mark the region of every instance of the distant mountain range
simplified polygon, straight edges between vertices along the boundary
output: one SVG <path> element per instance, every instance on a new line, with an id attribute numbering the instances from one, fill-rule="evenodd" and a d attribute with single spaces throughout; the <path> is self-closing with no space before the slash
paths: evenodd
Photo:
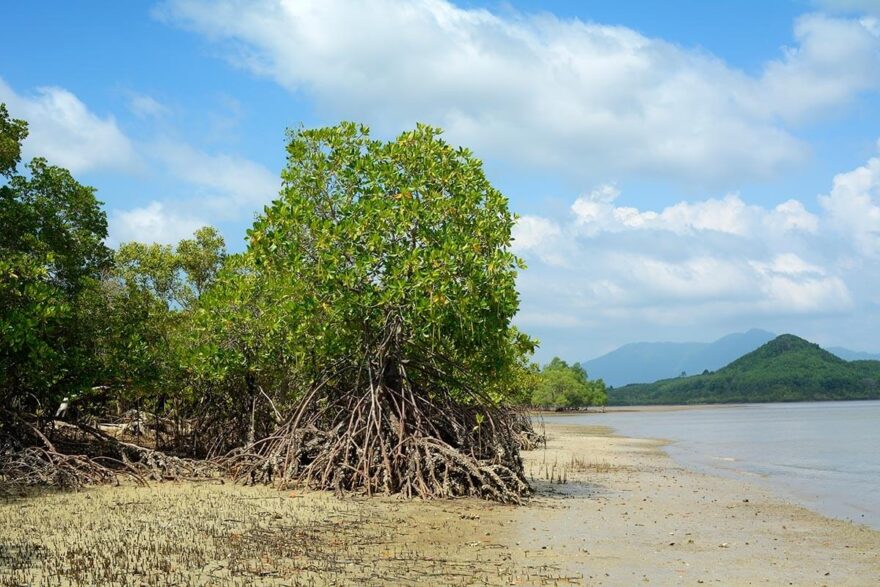
<path id="1" fill-rule="evenodd" d="M 847 361 L 870 360 L 880 360 L 880 354 L 875 354 L 864 352 L 855 351 L 841 347 L 828 347 L 826 350 Z"/>
<path id="2" fill-rule="evenodd" d="M 871 399 L 880 399 L 880 361 L 870 360 L 847 361 L 797 336 L 787 334 L 778 337 L 713 373 L 662 380 L 654 383 L 629 385 L 609 391 L 609 405 L 729 403 Z"/>
<path id="3" fill-rule="evenodd" d="M 581 363 L 591 379 L 603 379 L 607 385 L 616 387 L 633 383 L 648 383 L 679 376 L 683 372 L 688 375 L 700 374 L 707 370 L 715 371 L 776 338 L 776 334 L 761 329 L 752 329 L 746 332 L 730 334 L 710 343 L 643 342 L 627 344 L 611 352 L 594 359 Z M 827 350 L 845 360 L 880 360 L 880 354 L 875 355 L 854 351 L 840 347 L 832 347 Z"/>
<path id="4" fill-rule="evenodd" d="M 581 363 L 591 379 L 603 378 L 607 385 L 616 387 L 632 383 L 647 383 L 678 376 L 683 372 L 689 375 L 701 373 L 705 370 L 714 371 L 773 339 L 776 335 L 763 330 L 753 329 L 743 333 L 731 334 L 711 343 L 701 343 L 643 342 L 627 344 L 603 356 Z"/>

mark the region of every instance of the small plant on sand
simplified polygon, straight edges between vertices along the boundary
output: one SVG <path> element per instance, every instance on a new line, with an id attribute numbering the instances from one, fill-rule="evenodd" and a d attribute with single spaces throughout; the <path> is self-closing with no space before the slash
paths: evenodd
<path id="1" fill-rule="evenodd" d="M 608 462 L 590 460 L 583 457 L 576 456 L 572 456 L 567 468 L 573 472 L 583 472 L 606 473 L 612 472 L 618 469 L 618 467 Z"/>

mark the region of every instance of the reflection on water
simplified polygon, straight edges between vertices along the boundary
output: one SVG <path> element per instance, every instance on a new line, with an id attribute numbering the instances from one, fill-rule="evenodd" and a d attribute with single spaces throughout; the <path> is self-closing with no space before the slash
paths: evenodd
<path id="1" fill-rule="evenodd" d="M 564 417 L 567 423 L 607 424 L 624 436 L 665 439 L 673 442 L 667 448 L 670 455 L 687 466 L 715 474 L 753 478 L 770 485 L 779 492 L 826 514 L 880 527 L 880 401 L 772 404 L 754 404 L 659 412 L 615 412 Z"/>

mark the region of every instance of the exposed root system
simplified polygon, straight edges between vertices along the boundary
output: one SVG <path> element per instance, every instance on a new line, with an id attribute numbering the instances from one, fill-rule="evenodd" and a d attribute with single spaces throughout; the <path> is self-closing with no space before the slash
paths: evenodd
<path id="1" fill-rule="evenodd" d="M 8 489 L 44 486 L 66 489 L 79 489 L 85 486 L 116 482 L 122 477 L 143 485 L 153 480 L 216 478 L 221 471 L 215 462 L 180 458 L 113 438 L 100 430 L 84 423 L 73 425 L 57 422 L 49 424 L 53 429 L 52 440 L 35 425 L 13 413 L 3 411 L 0 429 L 0 485 Z"/>
<path id="2" fill-rule="evenodd" d="M 316 489 L 391 494 L 427 498 L 473 496 L 504 502 L 518 502 L 530 492 L 519 455 L 523 430 L 522 415 L 510 409 L 497 407 L 470 389 L 453 394 L 435 382 L 446 380 L 436 369 L 396 360 L 391 354 L 382 352 L 358 365 L 328 377 L 313 387 L 298 404 L 291 417 L 272 435 L 230 456 L 226 463 L 236 480 L 248 483 L 275 483 L 283 486 L 301 484 Z"/>
<path id="3" fill-rule="evenodd" d="M 518 410 L 498 406 L 493 400 L 452 374 L 457 371 L 447 364 L 444 371 L 437 360 L 425 364 L 401 359 L 393 340 L 397 331 L 391 327 L 389 335 L 360 361 L 339 361 L 333 371 L 305 392 L 286 419 L 272 434 L 216 459 L 183 458 L 112 435 L 107 430 L 126 430 L 132 426 L 49 423 L 46 435 L 28 420 L 7 412 L 0 414 L 0 485 L 44 485 L 73 488 L 113 481 L 122 475 L 144 485 L 151 481 L 231 478 L 247 484 L 272 483 L 282 487 L 300 485 L 315 489 L 372 494 L 399 494 L 405 497 L 442 498 L 470 496 L 516 504 L 530 493 L 519 452 L 540 442 L 527 416 Z M 140 415 L 134 428 L 140 431 Z"/>

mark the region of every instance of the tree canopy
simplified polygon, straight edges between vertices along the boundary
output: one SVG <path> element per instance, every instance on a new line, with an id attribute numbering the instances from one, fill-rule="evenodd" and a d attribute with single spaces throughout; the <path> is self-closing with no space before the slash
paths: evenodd
<path id="1" fill-rule="evenodd" d="M 571 365 L 555 356 L 554 359 L 543 368 L 538 375 L 534 390 L 531 396 L 531 405 L 547 409 L 573 409 L 594 406 L 604 406 L 607 402 L 607 394 L 603 380 L 589 380 L 586 372 L 579 363 Z"/>
<path id="2" fill-rule="evenodd" d="M 335 127 L 291 132 L 281 194 L 249 232 L 252 254 L 263 271 L 283 276 L 288 290 L 286 312 L 296 317 L 297 336 L 310 341 L 307 350 L 314 364 L 321 367 L 340 357 L 357 356 L 394 328 L 401 355 L 443 360 L 456 365 L 463 376 L 485 380 L 510 368 L 510 321 L 519 307 L 514 277 L 519 263 L 509 248 L 514 216 L 508 211 L 506 198 L 489 184 L 478 161 L 465 149 L 455 149 L 439 139 L 439 131 L 424 125 L 387 143 L 370 138 L 365 127 L 347 123 Z"/>
<path id="3" fill-rule="evenodd" d="M 500 499 L 515 499 L 526 487 L 515 453 L 512 420 L 498 407 L 516 391 L 497 382 L 513 382 L 521 353 L 534 343 L 514 331 L 510 323 L 519 306 L 514 280 L 520 263 L 509 249 L 514 220 L 504 196 L 487 181 L 480 162 L 466 149 L 455 149 L 439 138 L 439 130 L 421 125 L 389 142 L 371 139 L 365 127 L 345 122 L 335 127 L 290 132 L 281 196 L 267 208 L 248 233 L 254 264 L 279 295 L 275 310 L 288 319 L 291 368 L 305 391 L 286 439 L 265 448 L 263 460 L 242 465 L 251 475 L 282 454 L 298 454 L 298 463 L 284 462 L 279 471 L 320 487 L 343 487 L 421 495 L 490 494 Z M 304 455 L 304 442 L 296 437 L 304 421 L 325 448 L 316 455 Z M 494 444 L 482 441 L 482 422 L 493 429 Z"/>
<path id="4" fill-rule="evenodd" d="M 48 164 L 44 159 L 36 158 L 20 171 L 21 144 L 27 135 L 27 123 L 9 118 L 6 108 L 0 109 L 0 171 L 4 180 L 0 188 L 0 346 L 0 393 L 32 408 L 44 407 L 61 396 L 89 385 L 93 372 L 88 349 L 90 345 L 88 315 L 84 313 L 87 299 L 95 294 L 103 274 L 111 265 L 111 251 L 103 244 L 107 234 L 106 216 L 92 188 L 81 185 L 65 170 Z"/>
<path id="5" fill-rule="evenodd" d="M 421 125 L 389 142 L 372 139 L 367 128 L 354 124 L 290 132 L 279 197 L 265 208 L 248 233 L 248 250 L 229 256 L 219 232 L 206 226 L 175 245 L 131 242 L 108 249 L 106 216 L 92 188 L 80 184 L 66 171 L 38 158 L 21 168 L 21 147 L 28 125 L 11 117 L 0 108 L 0 393 L 8 409 L 0 407 L 0 476 L 65 483 L 109 478 L 107 461 L 164 478 L 173 471 L 198 469 L 159 451 L 166 450 L 216 466 L 239 480 L 305 484 L 319 488 L 429 496 L 477 495 L 512 502 L 529 492 L 518 451 L 529 421 L 510 405 L 522 402 L 533 379 L 528 360 L 536 342 L 510 325 L 520 303 L 514 282 L 521 263 L 510 250 L 514 220 L 505 197 L 486 179 L 481 162 L 469 151 L 444 142 L 438 129 Z M 67 455 L 59 448 L 71 441 L 49 424 L 54 407 L 68 395 L 78 429 L 98 443 L 91 449 L 105 461 Z M 94 425 L 106 418 L 130 423 L 131 443 L 118 443 Z M 141 434 L 151 428 L 149 447 Z"/>

